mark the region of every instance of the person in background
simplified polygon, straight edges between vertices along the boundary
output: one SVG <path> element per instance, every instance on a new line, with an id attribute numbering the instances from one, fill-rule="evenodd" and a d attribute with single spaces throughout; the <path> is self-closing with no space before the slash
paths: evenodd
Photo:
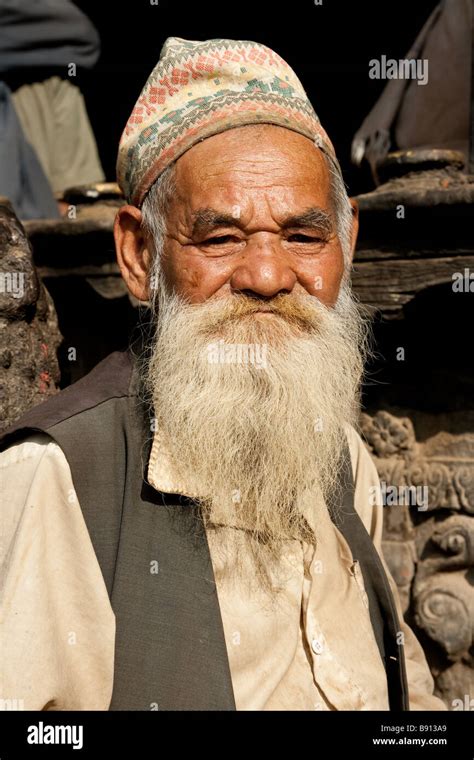
<path id="1" fill-rule="evenodd" d="M 404 60 L 426 62 L 426 80 L 421 87 L 417 78 L 393 78 L 388 81 L 379 98 L 359 128 L 354 136 L 351 150 L 353 163 L 360 165 L 364 159 L 368 160 L 376 184 L 380 184 L 377 169 L 385 160 L 389 151 L 420 149 L 433 149 L 454 150 L 463 153 L 467 164 L 469 157 L 469 144 L 472 24 L 472 0 L 442 0 L 435 7 L 406 55 Z"/>
<path id="2" fill-rule="evenodd" d="M 30 162 L 23 160 L 16 168 L 17 176 L 12 176 L 14 163 L 10 161 L 8 172 L 0 164 L 0 194 L 9 196 L 19 215 L 23 218 L 55 216 L 56 204 L 51 202 L 51 195 L 59 199 L 65 190 L 71 186 L 103 181 L 104 175 L 82 93 L 75 80 L 81 70 L 93 68 L 100 54 L 100 40 L 97 30 L 83 12 L 69 0 L 0 0 L 0 94 L 3 117 L 0 121 L 0 143 L 3 147 L 0 157 L 7 161 L 11 151 L 7 147 L 16 141 L 15 152 L 20 156 L 29 155 Z M 30 201 L 25 204 L 24 175 L 26 170 L 32 163 L 30 151 L 24 142 L 33 149 L 44 177 L 39 179 L 41 173 L 35 165 Z M 45 177 L 51 189 L 49 196 L 44 186 Z M 59 211 L 64 212 L 65 204 L 58 200 Z"/>

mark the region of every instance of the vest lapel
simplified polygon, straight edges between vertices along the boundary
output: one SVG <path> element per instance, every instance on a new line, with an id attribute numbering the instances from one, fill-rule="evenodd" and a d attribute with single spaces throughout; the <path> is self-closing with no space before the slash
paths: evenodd
<path id="1" fill-rule="evenodd" d="M 151 440 L 146 440 L 146 423 L 135 405 L 127 449 L 125 490 L 120 534 L 111 600 L 117 621 L 116 648 L 116 663 L 113 694 L 110 709 L 154 710 L 236 710 L 224 633 L 206 533 L 201 524 L 195 504 L 179 495 L 159 493 L 145 482 Z"/>
<path id="2" fill-rule="evenodd" d="M 369 602 L 369 609 L 373 630 L 386 672 L 390 709 L 396 711 L 409 710 L 408 691 L 403 646 L 399 640 L 400 624 L 393 597 L 383 565 L 372 541 L 354 506 L 354 488 L 349 450 L 346 448 L 340 477 L 341 489 L 338 500 L 334 499 L 328 506 L 332 520 L 347 540 L 354 559 L 359 561 Z"/>

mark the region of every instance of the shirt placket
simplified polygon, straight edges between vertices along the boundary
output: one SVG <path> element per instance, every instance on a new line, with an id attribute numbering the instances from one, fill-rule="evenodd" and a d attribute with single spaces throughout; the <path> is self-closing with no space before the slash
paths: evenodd
<path id="1" fill-rule="evenodd" d="M 329 642 L 317 618 L 317 597 L 319 592 L 318 581 L 321 586 L 321 573 L 317 571 L 319 556 L 316 548 L 312 556 L 308 548 L 304 552 L 305 561 L 309 570 L 307 602 L 304 618 L 305 622 L 305 634 L 311 656 L 312 671 L 315 683 L 333 709 L 340 710 L 360 710 L 365 708 L 366 699 L 362 690 L 354 681 L 350 674 L 332 650 Z M 350 651 L 346 654 L 350 657 Z"/>

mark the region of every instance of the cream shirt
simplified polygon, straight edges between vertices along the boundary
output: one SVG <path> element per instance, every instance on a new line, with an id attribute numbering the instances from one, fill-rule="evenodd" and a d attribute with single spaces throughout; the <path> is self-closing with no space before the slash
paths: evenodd
<path id="1" fill-rule="evenodd" d="M 62 451 L 46 434 L 36 434 L 0 454 L 1 502 L 0 584 L 1 596 L 0 639 L 0 702 L 4 709 L 108 710 L 113 684 L 115 617 L 73 485 L 70 469 Z M 372 629 L 360 567 L 353 560 L 348 544 L 324 509 L 308 519 L 317 520 L 317 548 L 290 539 L 276 582 L 280 590 L 275 600 L 261 588 L 248 589 L 253 579 L 246 573 L 244 528 L 234 523 L 207 532 L 218 595 L 237 710 L 388 710 L 385 674 Z M 382 507 L 370 505 L 370 488 L 379 484 L 376 469 L 358 434 L 351 428 L 348 435 L 355 485 L 355 506 L 381 557 Z M 411 709 L 446 710 L 442 701 L 432 695 L 433 681 L 422 650 L 410 628 L 402 622 Z M 147 476 L 151 485 L 161 491 L 194 495 L 175 472 L 157 431 L 154 437 Z M 384 563 L 402 620 L 397 588 Z M 239 562 L 234 562 L 232 552 L 238 552 Z M 240 567 L 239 573 L 229 572 L 229 568 Z M 226 552 L 220 551 L 225 540 Z"/>

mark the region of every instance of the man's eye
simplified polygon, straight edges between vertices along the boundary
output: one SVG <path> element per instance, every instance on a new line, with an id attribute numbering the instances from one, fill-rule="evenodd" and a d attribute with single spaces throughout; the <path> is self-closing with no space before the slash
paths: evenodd
<path id="1" fill-rule="evenodd" d="M 305 243 L 319 243 L 323 242 L 322 238 L 310 236 L 302 234 L 292 234 L 286 239 L 290 242 Z"/>
<path id="2" fill-rule="evenodd" d="M 217 245 L 221 244 L 226 243 L 234 239 L 232 235 L 221 235 L 223 236 L 214 237 L 203 241 L 202 245 Z"/>

